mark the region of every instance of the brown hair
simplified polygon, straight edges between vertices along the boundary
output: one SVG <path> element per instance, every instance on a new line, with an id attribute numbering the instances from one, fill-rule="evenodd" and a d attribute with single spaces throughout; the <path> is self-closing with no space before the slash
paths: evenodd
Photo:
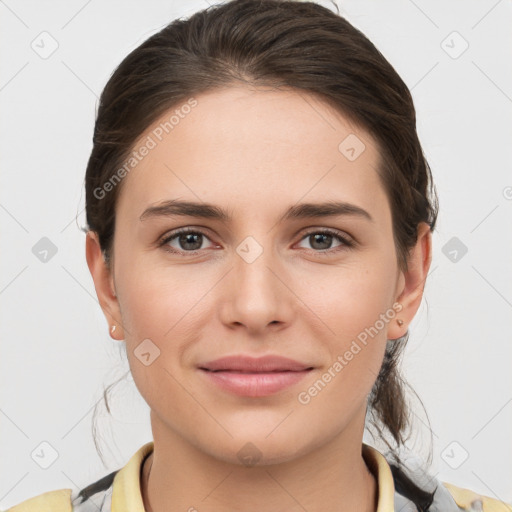
<path id="1" fill-rule="evenodd" d="M 106 262 L 110 265 L 115 225 L 116 200 L 122 187 L 122 181 L 106 194 L 98 193 L 123 165 L 141 134 L 168 110 L 203 92 L 239 83 L 302 90 L 315 95 L 370 133 L 377 143 L 381 159 L 378 172 L 390 202 L 398 263 L 401 269 L 406 269 L 408 251 L 416 244 L 418 223 L 427 222 L 433 231 L 437 216 L 437 198 L 429 166 L 423 154 L 416 130 L 416 115 L 410 91 L 395 70 L 368 38 L 338 14 L 314 2 L 286 0 L 231 0 L 196 13 L 187 19 L 177 19 L 148 39 L 124 59 L 110 78 L 101 95 L 93 138 L 93 147 L 85 175 L 87 228 L 97 233 Z M 369 398 L 369 422 L 391 448 L 384 434 L 388 432 L 397 446 L 404 444 L 409 426 L 409 412 L 398 364 L 408 337 L 407 333 L 402 339 L 388 343 L 383 363 Z M 418 488 L 396 466 L 393 471 L 401 486 L 421 510 L 428 510 L 433 495 Z"/>

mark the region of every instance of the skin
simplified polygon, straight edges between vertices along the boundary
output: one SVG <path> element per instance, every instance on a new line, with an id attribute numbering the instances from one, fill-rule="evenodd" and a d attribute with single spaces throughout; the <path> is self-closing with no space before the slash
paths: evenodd
<path id="1" fill-rule="evenodd" d="M 388 199 L 377 173 L 379 151 L 370 135 L 314 96 L 304 92 L 236 86 L 197 95 L 198 105 L 124 178 L 117 206 L 112 269 L 106 267 L 95 233 L 87 233 L 86 256 L 98 298 L 109 325 L 116 324 L 115 339 L 124 340 L 134 381 L 149 406 L 155 450 L 145 463 L 141 485 L 145 509 L 154 512 L 184 511 L 193 507 L 201 511 L 347 511 L 376 509 L 377 486 L 361 454 L 367 398 L 382 364 L 386 341 L 404 335 L 420 304 L 431 259 L 431 233 L 426 224 L 419 224 L 417 245 L 411 250 L 407 273 L 398 268 Z M 236 396 L 213 386 L 196 367 L 201 363 L 236 353 L 253 355 L 280 354 L 315 367 L 303 381 L 271 396 L 256 398 Z M 306 405 L 299 403 L 297 395 L 310 387 L 348 348 L 357 335 L 373 324 L 398 301 L 403 309 Z M 147 207 L 175 198 L 216 204 L 232 214 L 230 222 L 186 216 L 139 219 Z M 286 209 L 298 202 L 346 201 L 366 210 L 374 221 L 355 215 L 279 221 Z M 166 244 L 180 253 L 173 254 L 156 245 L 160 237 L 184 226 L 205 231 L 201 247 L 194 255 L 177 238 Z M 367 148 L 352 162 L 337 147 L 349 134 L 355 134 Z M 147 367 L 133 353 L 141 341 L 149 338 L 161 354 Z M 236 250 L 247 236 L 252 236 L 264 251 L 249 264 Z M 320 246 L 310 235 L 329 227 L 357 243 L 349 248 L 333 236 Z M 237 454 L 249 441 L 257 448 L 260 458 L 252 468 L 243 464 Z M 170 113 L 165 114 L 139 138 L 143 141 Z"/>

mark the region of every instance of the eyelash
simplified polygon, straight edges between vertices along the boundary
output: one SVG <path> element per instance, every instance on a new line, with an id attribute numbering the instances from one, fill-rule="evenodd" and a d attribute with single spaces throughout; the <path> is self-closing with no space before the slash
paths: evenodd
<path id="1" fill-rule="evenodd" d="M 330 256 L 340 251 L 353 248 L 356 243 L 343 236 L 337 231 L 327 228 L 322 229 L 309 231 L 302 236 L 301 241 L 314 234 L 323 234 L 332 236 L 342 243 L 341 245 L 332 249 L 318 250 L 310 249 L 315 253 L 322 256 Z M 174 254 L 187 254 L 194 255 L 198 254 L 201 250 L 191 251 L 178 251 L 165 246 L 172 240 L 183 234 L 200 234 L 209 239 L 208 235 L 200 229 L 190 228 L 182 228 L 163 237 L 158 243 L 158 247 L 163 248 L 166 252 Z"/>

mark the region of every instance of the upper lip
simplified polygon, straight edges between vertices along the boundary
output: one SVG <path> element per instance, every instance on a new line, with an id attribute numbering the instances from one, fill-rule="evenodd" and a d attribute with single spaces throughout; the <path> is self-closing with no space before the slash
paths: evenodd
<path id="1" fill-rule="evenodd" d="M 311 365 L 305 364 L 292 359 L 276 355 L 269 355 L 261 357 L 253 357 L 242 355 L 233 355 L 220 358 L 198 366 L 202 369 L 213 371 L 220 371 L 265 372 L 290 371 L 301 371 L 314 368 Z"/>

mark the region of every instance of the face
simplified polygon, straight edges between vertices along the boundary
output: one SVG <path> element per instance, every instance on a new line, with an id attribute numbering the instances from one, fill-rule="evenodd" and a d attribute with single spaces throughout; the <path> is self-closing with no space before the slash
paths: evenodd
<path id="1" fill-rule="evenodd" d="M 264 462 L 288 461 L 348 432 L 362 432 L 367 398 L 381 366 L 386 340 L 401 336 L 396 323 L 400 306 L 395 305 L 407 281 L 397 265 L 389 202 L 377 172 L 379 157 L 374 139 L 314 96 L 301 92 L 233 87 L 196 96 L 193 108 L 174 107 L 144 132 L 133 149 L 150 148 L 124 178 L 117 206 L 111 285 L 115 290 L 111 312 L 117 309 L 134 381 L 152 411 L 153 427 L 168 431 L 218 459 L 239 463 L 241 454 L 251 442 Z M 256 357 L 276 355 L 296 360 L 305 371 L 277 371 L 273 374 L 200 370 L 218 358 L 234 355 Z M 199 203 L 195 209 L 179 206 L 177 201 Z M 178 110 L 171 128 L 164 124 Z"/>

